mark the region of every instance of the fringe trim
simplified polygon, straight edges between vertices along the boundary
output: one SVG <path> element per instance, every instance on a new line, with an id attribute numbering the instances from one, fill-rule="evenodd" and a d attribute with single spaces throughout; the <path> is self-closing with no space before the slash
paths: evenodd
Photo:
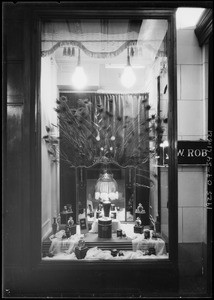
<path id="1" fill-rule="evenodd" d="M 117 56 L 130 46 L 135 46 L 137 43 L 136 39 L 131 41 L 127 41 L 120 46 L 117 50 L 110 52 L 94 52 L 87 49 L 81 42 L 77 41 L 61 41 L 56 43 L 51 49 L 47 50 L 41 51 L 41 56 L 44 57 L 48 56 L 52 54 L 59 48 L 64 46 L 68 46 L 70 45 L 78 47 L 87 55 L 94 58 L 109 58 Z"/>

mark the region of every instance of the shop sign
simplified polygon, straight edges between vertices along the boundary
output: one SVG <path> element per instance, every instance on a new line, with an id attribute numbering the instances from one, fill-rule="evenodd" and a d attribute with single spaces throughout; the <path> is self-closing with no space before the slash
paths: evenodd
<path id="1" fill-rule="evenodd" d="M 207 141 L 178 141 L 178 149 L 177 153 L 178 157 L 178 164 L 191 164 L 205 165 L 207 164 L 208 154 L 208 145 Z"/>

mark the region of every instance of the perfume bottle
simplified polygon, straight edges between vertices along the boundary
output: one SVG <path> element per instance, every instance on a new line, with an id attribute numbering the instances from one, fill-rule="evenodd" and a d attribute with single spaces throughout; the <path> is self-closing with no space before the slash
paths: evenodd
<path id="1" fill-rule="evenodd" d="M 55 217 L 52 219 L 54 220 L 52 224 L 52 230 L 54 237 L 57 231 L 58 226 L 57 222 L 57 218 Z"/>

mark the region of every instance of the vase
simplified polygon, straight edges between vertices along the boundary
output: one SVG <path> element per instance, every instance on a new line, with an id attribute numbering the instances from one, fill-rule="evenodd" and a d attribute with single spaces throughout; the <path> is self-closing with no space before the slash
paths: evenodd
<path id="1" fill-rule="evenodd" d="M 56 234 L 58 225 L 56 219 L 58 218 L 55 217 L 53 218 L 54 220 L 52 224 L 52 231 L 54 235 Z"/>
<path id="2" fill-rule="evenodd" d="M 104 215 L 105 217 L 109 217 L 110 210 L 111 206 L 111 202 L 110 202 L 105 203 L 104 201 L 103 205 Z"/>

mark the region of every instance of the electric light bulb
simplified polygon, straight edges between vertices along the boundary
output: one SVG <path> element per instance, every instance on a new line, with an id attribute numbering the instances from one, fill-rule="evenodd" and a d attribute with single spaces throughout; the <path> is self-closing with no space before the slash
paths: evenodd
<path id="1" fill-rule="evenodd" d="M 132 68 L 130 65 L 127 65 L 125 68 L 121 77 L 121 83 L 122 83 L 124 87 L 128 88 L 132 87 L 135 83 L 136 79 L 136 77 Z"/>
<path id="2" fill-rule="evenodd" d="M 166 139 L 163 143 L 164 147 L 168 147 L 169 145 L 169 143 Z"/>
<path id="3" fill-rule="evenodd" d="M 79 66 L 76 66 L 75 70 L 72 76 L 72 84 L 73 84 L 75 88 L 80 89 L 82 89 L 86 86 L 87 82 L 87 78 L 85 73 L 83 67 L 78 65 Z"/>

